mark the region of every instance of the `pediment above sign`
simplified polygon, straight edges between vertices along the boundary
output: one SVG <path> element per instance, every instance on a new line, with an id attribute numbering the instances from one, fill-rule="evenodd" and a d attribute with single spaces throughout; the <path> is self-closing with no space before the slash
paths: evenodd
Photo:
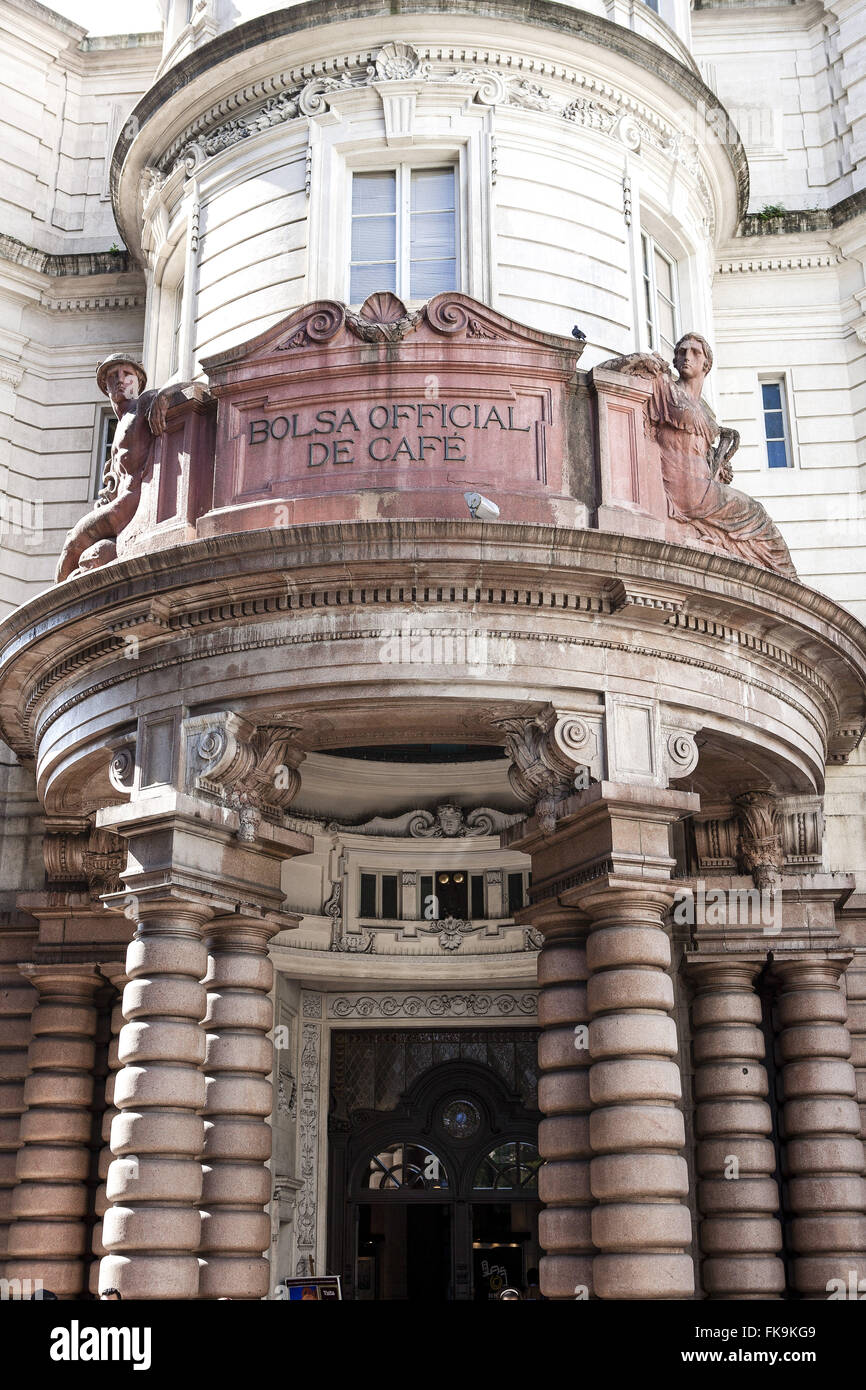
<path id="1" fill-rule="evenodd" d="M 371 294 L 357 312 L 337 301 L 322 300 L 303 306 L 249 342 L 202 360 L 212 386 L 219 387 L 222 378 L 236 368 L 270 360 L 275 354 L 330 345 L 336 347 L 358 342 L 387 344 L 402 341 L 417 332 L 422 341 L 449 339 L 479 343 L 528 345 L 565 354 L 573 372 L 585 343 L 544 334 L 508 319 L 491 308 L 457 292 L 443 292 L 419 309 L 409 310 L 397 296 L 387 290 Z"/>

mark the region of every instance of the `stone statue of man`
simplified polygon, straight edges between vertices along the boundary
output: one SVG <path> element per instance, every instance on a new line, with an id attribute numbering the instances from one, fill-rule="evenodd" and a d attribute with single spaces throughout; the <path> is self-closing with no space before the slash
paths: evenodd
<path id="1" fill-rule="evenodd" d="M 99 389 L 110 398 L 118 422 L 96 504 L 67 535 L 54 578 L 58 583 L 81 572 L 101 567 L 116 558 L 116 538 L 133 517 L 140 501 L 141 487 L 155 438 L 163 433 L 170 391 L 144 391 L 147 379 L 144 369 L 136 360 L 122 353 L 115 353 L 98 365 L 96 378 Z"/>

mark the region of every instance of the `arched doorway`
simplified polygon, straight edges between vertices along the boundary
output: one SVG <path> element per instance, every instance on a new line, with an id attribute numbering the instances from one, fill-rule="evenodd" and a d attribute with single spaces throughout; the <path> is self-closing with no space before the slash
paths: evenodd
<path id="1" fill-rule="evenodd" d="M 330 1268 L 343 1274 L 345 1296 L 350 1299 L 425 1302 L 490 1300 L 507 1284 L 523 1286 L 538 1261 L 538 1113 L 529 1097 L 506 1085 L 491 1065 L 458 1057 L 426 1069 L 390 1109 L 337 1114 L 338 1096 L 330 1125 Z M 351 1067 L 352 1042 L 343 1040 L 343 1063 Z"/>

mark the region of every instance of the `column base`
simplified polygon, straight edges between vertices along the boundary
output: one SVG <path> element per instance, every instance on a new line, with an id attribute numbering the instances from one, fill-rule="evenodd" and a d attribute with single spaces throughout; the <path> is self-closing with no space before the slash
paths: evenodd
<path id="1" fill-rule="evenodd" d="M 192 1300 L 198 1297 L 199 1263 L 196 1255 L 163 1256 L 136 1252 L 133 1256 L 111 1255 L 104 1257 L 100 1265 L 99 1288 L 115 1287 L 121 1289 L 124 1300 Z"/>
<path id="2" fill-rule="evenodd" d="M 687 1255 L 660 1253 L 638 1254 L 608 1254 L 597 1256 L 593 1262 L 593 1284 L 597 1298 L 612 1300 L 664 1300 L 691 1299 L 695 1290 L 693 1269 L 691 1257 Z"/>

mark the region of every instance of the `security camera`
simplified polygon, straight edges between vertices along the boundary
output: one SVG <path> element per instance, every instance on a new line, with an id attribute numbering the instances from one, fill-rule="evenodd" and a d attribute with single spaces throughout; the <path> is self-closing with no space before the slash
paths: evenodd
<path id="1" fill-rule="evenodd" d="M 473 519 L 494 519 L 499 517 L 500 509 L 494 502 L 484 497 L 479 492 L 467 491 L 464 496 L 471 515 Z"/>

